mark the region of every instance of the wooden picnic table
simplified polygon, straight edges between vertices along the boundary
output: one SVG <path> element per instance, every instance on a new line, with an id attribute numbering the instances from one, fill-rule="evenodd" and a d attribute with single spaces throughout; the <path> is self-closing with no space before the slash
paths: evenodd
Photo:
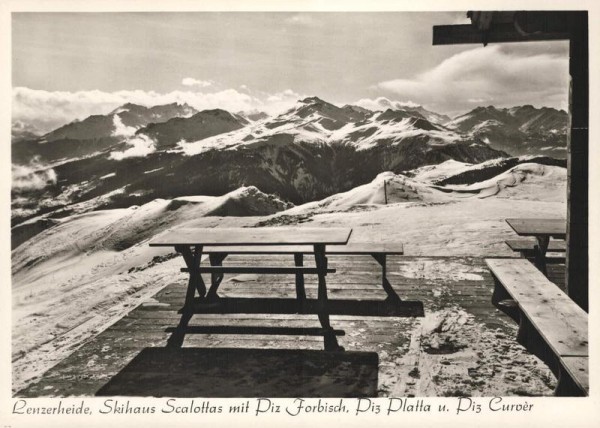
<path id="1" fill-rule="evenodd" d="M 548 249 L 550 238 L 559 239 L 566 239 L 566 220 L 562 219 L 519 218 L 505 220 L 509 225 L 518 235 L 522 236 L 535 237 L 537 241 L 537 245 L 534 249 L 534 264 L 547 276 L 546 261 L 546 253 Z"/>
<path id="2" fill-rule="evenodd" d="M 199 303 L 212 305 L 220 303 L 217 291 L 225 273 L 249 273 L 294 274 L 298 275 L 311 274 L 318 274 L 318 317 L 322 327 L 326 351 L 340 351 L 344 349 L 339 345 L 334 331 L 330 324 L 326 282 L 326 274 L 336 271 L 327 267 L 326 245 L 346 245 L 353 229 L 347 228 L 276 228 L 182 228 L 164 233 L 152 240 L 149 246 L 171 246 L 183 256 L 190 276 L 182 316 L 179 325 L 169 340 L 169 346 L 182 346 L 186 327 L 194 312 L 196 291 L 199 296 Z M 297 246 L 312 246 L 316 267 L 293 266 L 287 267 L 239 266 L 222 266 L 222 262 L 227 255 L 227 248 L 241 247 Z M 219 253 L 211 253 L 211 267 L 201 267 L 200 263 L 204 247 L 219 247 Z M 207 291 L 201 273 L 211 273 L 211 288 Z"/>

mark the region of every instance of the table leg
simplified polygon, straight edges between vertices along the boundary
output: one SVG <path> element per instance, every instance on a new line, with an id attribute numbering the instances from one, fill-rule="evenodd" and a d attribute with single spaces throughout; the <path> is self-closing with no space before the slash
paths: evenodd
<path id="1" fill-rule="evenodd" d="M 535 259 L 534 262 L 536 266 L 543 274 L 547 276 L 546 257 L 546 253 L 548 248 L 550 236 L 536 236 L 538 244 L 534 247 L 534 255 Z"/>
<path id="2" fill-rule="evenodd" d="M 298 303 L 298 309 L 299 313 L 304 313 L 305 311 L 306 295 L 304 283 L 304 275 L 301 273 L 297 273 L 295 277 L 295 282 L 297 299 Z M 303 253 L 295 253 L 294 255 L 295 267 L 303 267 Z"/>
<path id="3" fill-rule="evenodd" d="M 195 246 L 193 253 L 189 246 L 176 246 L 175 249 L 177 252 L 181 253 L 189 270 L 190 277 L 186 294 L 184 306 L 179 323 L 175 330 L 169 338 L 167 342 L 167 347 L 174 348 L 182 347 L 185 336 L 185 331 L 189 322 L 193 315 L 194 300 L 195 292 L 198 291 L 200 298 L 203 298 L 206 291 L 206 288 L 199 272 L 198 272 L 202 251 L 202 246 Z"/>
<path id="4" fill-rule="evenodd" d="M 219 300 L 219 297 L 217 293 L 218 288 L 223 279 L 224 275 L 222 274 L 216 274 L 212 273 L 211 276 L 211 285 L 205 299 L 209 302 L 215 302 Z M 222 266 L 223 260 L 227 257 L 228 253 L 211 253 L 209 256 L 211 266 Z"/>
<path id="5" fill-rule="evenodd" d="M 328 303 L 326 283 L 326 279 L 327 259 L 325 255 L 325 245 L 317 244 L 314 248 L 316 266 L 318 270 L 318 317 L 324 332 L 324 343 L 326 351 L 342 351 L 345 349 L 339 345 L 333 329 L 330 324 Z"/>
<path id="6" fill-rule="evenodd" d="M 189 279 L 185 303 L 185 308 L 192 308 L 195 292 L 198 291 L 200 299 L 203 299 L 206 293 L 206 287 L 202 278 L 199 272 L 200 262 L 202 251 L 202 246 L 195 246 L 193 253 L 189 246 L 176 246 L 175 249 L 182 254 L 189 272 L 190 277 Z"/>

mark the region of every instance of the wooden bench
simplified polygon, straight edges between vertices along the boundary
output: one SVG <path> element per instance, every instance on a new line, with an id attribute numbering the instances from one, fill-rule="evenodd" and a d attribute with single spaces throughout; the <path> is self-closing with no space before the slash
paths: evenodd
<path id="1" fill-rule="evenodd" d="M 523 259 L 485 259 L 495 281 L 495 287 L 491 302 L 519 322 L 517 341 L 547 364 L 558 380 L 555 392 L 556 396 L 578 396 L 589 395 L 588 330 L 588 315 L 560 289 L 546 278 L 534 265 Z"/>
<path id="2" fill-rule="evenodd" d="M 253 268 L 248 272 L 230 272 L 220 267 L 223 261 L 228 255 L 257 254 L 288 255 L 294 255 L 296 268 L 278 268 L 286 269 L 286 273 L 296 273 L 296 289 L 298 300 L 302 303 L 306 298 L 304 283 L 304 273 L 314 273 L 312 268 L 303 267 L 304 255 L 314 255 L 314 248 L 310 246 L 274 246 L 258 248 L 254 246 L 223 247 L 213 246 L 204 248 L 204 253 L 209 255 L 211 268 L 201 268 L 201 272 L 210 273 L 215 275 L 212 279 L 213 287 L 209 290 L 208 297 L 212 298 L 216 297 L 216 292 L 221 281 L 223 273 L 262 273 Z M 382 286 L 387 295 L 386 301 L 393 309 L 403 301 L 394 290 L 387 278 L 387 255 L 403 255 L 403 243 L 352 242 L 344 245 L 327 245 L 327 255 L 343 255 L 352 256 L 369 255 L 379 264 L 382 270 Z M 330 273 L 336 271 L 331 269 Z"/>
<path id="3" fill-rule="evenodd" d="M 536 248 L 537 242 L 535 239 L 512 239 L 504 241 L 511 249 L 511 250 L 520 253 L 521 257 L 531 260 L 535 260 L 537 252 Z M 549 242 L 547 250 L 548 252 L 559 253 L 566 253 L 566 242 L 564 241 L 553 240 Z M 565 256 L 546 256 L 546 263 L 565 263 Z"/>

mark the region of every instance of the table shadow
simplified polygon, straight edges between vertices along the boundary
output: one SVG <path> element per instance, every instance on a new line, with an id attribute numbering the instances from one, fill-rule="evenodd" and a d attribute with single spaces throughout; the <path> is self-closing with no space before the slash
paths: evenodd
<path id="1" fill-rule="evenodd" d="M 95 396 L 211 397 L 377 397 L 379 359 L 376 352 L 330 352 L 310 350 L 247 349 L 235 348 L 167 348 L 145 348 L 136 357 L 97 392 Z"/>

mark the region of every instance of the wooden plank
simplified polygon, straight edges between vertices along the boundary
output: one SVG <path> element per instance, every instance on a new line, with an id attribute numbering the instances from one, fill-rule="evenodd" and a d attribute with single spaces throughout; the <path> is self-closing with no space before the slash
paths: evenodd
<path id="1" fill-rule="evenodd" d="M 486 259 L 488 265 L 494 274 L 514 300 L 518 303 L 520 308 L 543 338 L 558 356 L 588 356 L 588 318 L 586 313 L 561 290 L 547 279 L 542 273 L 526 260 L 502 259 Z"/>
<path id="2" fill-rule="evenodd" d="M 535 240 L 527 239 L 514 239 L 512 240 L 506 240 L 505 243 L 514 251 L 534 251 L 534 246 L 538 244 Z M 559 240 L 554 240 L 549 242 L 547 252 L 566 252 L 566 242 Z"/>
<path id="3" fill-rule="evenodd" d="M 348 242 L 352 229 L 348 228 L 304 228 L 298 227 L 292 228 L 275 227 L 271 228 L 181 228 L 167 231 L 150 241 L 149 246 L 201 245 L 206 246 L 225 246 L 278 245 L 312 245 L 319 244 L 330 245 L 337 244 L 342 245 Z"/>
<path id="4" fill-rule="evenodd" d="M 364 242 L 349 242 L 345 245 L 328 245 L 325 252 L 329 255 L 364 255 L 377 254 L 400 255 L 404 254 L 402 243 L 386 243 Z M 314 254 L 314 246 L 273 246 L 263 249 L 252 246 L 226 247 L 221 246 L 207 247 L 204 252 L 209 253 L 246 254 L 294 254 L 298 253 L 309 254 Z"/>
<path id="5" fill-rule="evenodd" d="M 565 31 L 547 32 L 537 32 L 530 34 L 526 34 L 518 33 L 513 24 L 494 24 L 493 28 L 489 31 L 486 35 L 471 24 L 466 24 L 462 25 L 445 25 L 433 26 L 433 45 L 475 44 L 483 44 L 484 40 L 488 43 L 523 42 L 532 41 L 561 40 L 567 40 L 569 37 L 569 33 Z"/>
<path id="6" fill-rule="evenodd" d="M 566 235 L 566 220 L 564 219 L 524 218 L 515 218 L 511 219 L 506 219 L 506 221 L 513 230 L 520 236 L 548 236 L 559 239 L 565 239 Z"/>
<path id="7" fill-rule="evenodd" d="M 575 383 L 588 395 L 590 387 L 589 382 L 589 357 L 580 357 L 570 356 L 568 357 L 561 357 L 560 362 L 563 367 L 569 374 Z"/>

